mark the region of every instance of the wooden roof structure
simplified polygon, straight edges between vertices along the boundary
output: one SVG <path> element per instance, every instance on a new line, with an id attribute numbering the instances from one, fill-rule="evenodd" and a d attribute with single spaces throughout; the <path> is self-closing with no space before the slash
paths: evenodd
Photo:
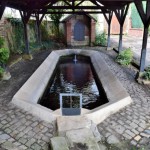
<path id="1" fill-rule="evenodd" d="M 100 9 L 104 11 L 106 11 L 108 9 L 110 10 L 119 9 L 132 2 L 134 2 L 134 0 L 60 0 L 65 3 L 65 6 L 56 6 L 57 3 L 61 1 L 55 0 L 0 0 L 0 4 L 12 8 L 23 11 L 30 11 L 35 12 L 40 10 L 55 9 L 70 9 L 74 10 L 79 9 Z M 87 3 L 88 1 L 92 3 L 93 5 L 94 6 L 89 6 L 87 5 L 81 6 L 82 3 L 86 1 Z M 41 12 L 42 14 L 42 11 Z"/>
<path id="2" fill-rule="evenodd" d="M 126 17 L 129 6 L 130 3 L 134 2 L 138 11 L 144 26 L 143 42 L 142 47 L 141 53 L 140 68 L 140 72 L 143 72 L 145 68 L 146 49 L 147 47 L 148 29 L 150 22 L 150 0 L 59 0 L 6 0 L 0 0 L 0 20 L 2 16 L 6 6 L 7 7 L 8 7 L 16 9 L 20 11 L 20 13 L 24 26 L 25 42 L 26 44 L 25 53 L 29 54 L 29 44 L 27 32 L 27 24 L 31 15 L 35 14 L 34 15 L 36 18 L 38 28 L 39 42 L 40 40 L 40 34 L 39 27 L 45 14 L 60 13 L 76 14 L 91 13 L 103 13 L 104 16 L 108 24 L 108 35 L 107 46 L 109 46 L 110 40 L 110 26 L 113 13 L 114 12 L 117 18 L 120 25 L 120 34 L 118 50 L 120 52 L 122 49 L 122 34 L 124 22 Z M 142 2 L 146 1 L 146 11 L 144 10 Z M 63 5 L 56 5 L 61 2 L 63 2 Z M 54 11 L 49 11 L 52 10 L 62 10 L 58 12 Z M 90 2 L 91 4 L 90 6 L 89 4 L 85 2 Z M 85 11 L 80 11 L 80 10 L 84 10 Z"/>

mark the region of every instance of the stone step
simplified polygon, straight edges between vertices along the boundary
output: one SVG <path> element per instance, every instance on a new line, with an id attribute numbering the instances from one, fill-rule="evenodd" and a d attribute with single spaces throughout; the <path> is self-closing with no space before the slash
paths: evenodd
<path id="1" fill-rule="evenodd" d="M 66 133 L 66 137 L 68 140 L 70 145 L 68 146 L 73 147 L 77 149 L 95 150 L 100 150 L 97 142 L 91 130 L 87 128 L 82 128 L 82 129 L 67 131 Z"/>
<path id="2" fill-rule="evenodd" d="M 55 137 L 51 138 L 51 150 L 69 150 L 69 148 L 67 144 L 66 138 L 64 137 Z"/>
<path id="3" fill-rule="evenodd" d="M 95 124 L 90 120 L 87 118 L 83 116 L 60 116 L 62 117 L 58 117 L 57 120 L 58 135 L 61 136 L 65 136 L 67 131 L 76 130 L 85 128 L 90 129 L 95 137 L 97 142 L 100 141 L 101 141 L 101 137 L 102 137 L 98 131 L 96 124 Z"/>

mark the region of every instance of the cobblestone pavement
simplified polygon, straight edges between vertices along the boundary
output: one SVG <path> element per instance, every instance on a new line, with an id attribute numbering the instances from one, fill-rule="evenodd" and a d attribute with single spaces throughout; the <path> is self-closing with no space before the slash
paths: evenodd
<path id="1" fill-rule="evenodd" d="M 100 132 L 106 139 L 112 135 L 116 137 L 122 141 L 126 140 L 137 147 L 144 148 L 144 150 L 150 150 L 150 86 L 142 85 L 138 84 L 135 80 L 135 76 L 137 72 L 137 71 L 134 67 L 130 66 L 129 68 L 122 67 L 116 63 L 114 61 L 116 55 L 114 51 L 110 51 L 102 54 L 103 57 L 106 62 L 111 70 L 116 76 L 120 81 L 131 97 L 133 101 L 134 102 L 130 105 L 121 110 L 117 113 L 113 115 L 98 125 L 98 128 Z"/>
<path id="2" fill-rule="evenodd" d="M 142 46 L 142 37 L 136 37 L 128 36 L 124 35 L 123 38 L 123 48 L 128 48 L 130 47 L 134 53 L 134 54 L 138 59 L 137 58 L 138 62 L 140 62 L 140 58 Z M 111 46 L 114 47 L 118 47 L 119 37 L 119 35 L 111 35 Z M 146 62 L 146 66 L 150 65 L 150 38 L 148 38 L 147 49 Z"/>
<path id="3" fill-rule="evenodd" d="M 55 133 L 55 124 L 53 123 L 48 123 L 43 121 L 36 117 L 35 117 L 28 113 L 16 107 L 11 103 L 10 102 L 13 96 L 34 71 L 46 57 L 50 52 L 46 52 L 44 53 L 40 53 L 34 56 L 36 58 L 31 61 L 23 61 L 23 60 L 11 67 L 10 70 L 12 77 L 9 81 L 0 81 L 0 150 L 5 150 L 3 149 L 12 150 L 48 150 L 49 148 L 49 143 L 50 139 Z"/>
<path id="4" fill-rule="evenodd" d="M 46 57 L 50 52 L 41 52 L 40 54 L 36 55 L 32 61 L 21 61 L 10 68 L 10 71 L 13 77 L 8 81 L 0 81 L 0 150 L 21 150 L 25 149 L 30 150 L 48 150 L 50 138 L 56 134 L 56 127 L 54 123 L 47 123 L 41 120 L 18 108 L 11 103 L 12 97 L 29 77 L 40 64 Z M 108 143 L 113 140 L 113 142 L 120 141 L 127 141 L 134 145 L 138 147 L 145 147 L 145 150 L 149 150 L 150 148 L 150 92 L 150 86 L 146 86 L 140 85 L 134 81 L 137 70 L 131 66 L 130 68 L 121 67 L 113 61 L 116 54 L 114 51 L 101 51 L 102 56 L 112 71 L 121 82 L 128 92 L 132 98 L 134 102 L 130 105 L 110 117 L 98 125 L 99 131 L 103 137 L 103 140 L 106 140 Z M 119 149 L 113 149 L 116 150 L 121 150 Z"/>

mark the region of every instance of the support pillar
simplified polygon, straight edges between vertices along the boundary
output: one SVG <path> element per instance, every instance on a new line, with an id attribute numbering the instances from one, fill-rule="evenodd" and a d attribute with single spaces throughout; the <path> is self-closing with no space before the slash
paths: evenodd
<path id="1" fill-rule="evenodd" d="M 143 40 L 141 53 L 140 64 L 140 72 L 144 72 L 145 66 L 146 55 L 147 47 L 148 33 L 148 28 L 146 27 L 144 27 Z"/>
<path id="2" fill-rule="evenodd" d="M 139 78 L 142 73 L 143 71 L 144 73 L 145 65 L 146 56 L 147 48 L 147 44 L 148 34 L 148 30 L 150 23 L 150 0 L 147 0 L 146 7 L 146 12 L 145 12 L 143 7 L 142 0 L 135 0 L 135 4 L 140 16 L 142 21 L 144 25 L 143 41 L 142 44 L 141 56 L 140 61 Z"/>
<path id="3" fill-rule="evenodd" d="M 108 25 L 108 31 L 107 44 L 107 50 L 110 46 L 110 35 L 111 23 L 113 12 L 114 11 L 110 11 L 108 17 L 104 12 L 103 14 L 105 18 Z"/>
<path id="4" fill-rule="evenodd" d="M 24 49 L 25 54 L 29 54 L 29 42 L 28 37 L 27 24 L 25 22 L 24 27 L 24 31 L 25 45 L 25 51 Z"/>
<path id="5" fill-rule="evenodd" d="M 120 53 L 122 50 L 122 43 L 123 29 L 124 22 L 128 11 L 129 5 L 128 3 L 126 6 L 120 9 L 118 9 L 114 11 L 118 20 L 118 21 L 120 25 L 120 32 L 119 41 L 118 52 Z"/>
<path id="6" fill-rule="evenodd" d="M 26 59 L 32 60 L 30 59 L 32 59 L 32 55 L 30 55 L 29 46 L 28 33 L 27 28 L 27 24 L 31 15 L 31 12 L 21 11 L 20 12 L 20 13 L 24 27 L 24 31 L 25 45 L 24 53 L 23 58 Z"/>
<path id="7" fill-rule="evenodd" d="M 36 20 L 37 32 L 37 42 L 40 46 L 41 44 L 41 37 L 40 26 L 43 19 L 45 15 L 46 14 L 42 14 L 41 19 L 38 13 L 35 13 Z"/>
<path id="8" fill-rule="evenodd" d="M 120 25 L 120 29 L 119 42 L 118 51 L 120 52 L 122 49 L 122 43 L 123 31 L 123 27 L 124 26 Z"/>

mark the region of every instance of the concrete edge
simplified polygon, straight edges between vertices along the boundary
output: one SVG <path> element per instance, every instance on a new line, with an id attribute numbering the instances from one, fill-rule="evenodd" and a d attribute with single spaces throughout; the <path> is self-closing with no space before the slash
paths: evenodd
<path id="1" fill-rule="evenodd" d="M 98 124 L 104 120 L 111 115 L 115 113 L 126 106 L 132 103 L 132 100 L 130 96 L 127 97 L 116 102 L 110 102 L 101 106 L 96 108 L 97 109 L 92 110 L 87 114 L 85 114 L 86 117 L 91 120 L 96 124 Z"/>
<path id="2" fill-rule="evenodd" d="M 81 50 L 82 49 L 72 50 L 66 49 L 64 50 L 53 51 L 38 68 L 26 82 L 14 96 L 12 100 L 12 103 L 36 116 L 40 117 L 43 120 L 50 122 L 56 120 L 56 118 L 61 115 L 58 115 L 52 112 L 55 112 L 53 111 L 38 104 L 37 104 L 39 99 L 42 95 L 48 83 L 59 60 L 60 56 L 62 56 L 74 54 L 78 54 L 86 56 L 90 56 L 91 60 L 100 80 L 102 84 L 110 102 L 106 104 L 88 112 L 87 110 L 88 115 L 84 114 L 85 115 L 96 123 L 99 123 L 109 116 L 132 102 L 131 98 L 121 84 L 109 69 L 105 62 L 102 59 L 101 55 L 97 51 Z M 114 90 L 110 88 L 109 79 L 111 75 L 115 80 L 116 81 L 113 88 L 116 89 L 116 88 L 120 90 L 122 94 L 122 95 L 118 97 L 119 93 L 117 91 L 114 95 Z M 106 74 L 104 76 L 102 75 L 106 70 Z M 103 83 L 101 80 L 104 80 Z"/>

